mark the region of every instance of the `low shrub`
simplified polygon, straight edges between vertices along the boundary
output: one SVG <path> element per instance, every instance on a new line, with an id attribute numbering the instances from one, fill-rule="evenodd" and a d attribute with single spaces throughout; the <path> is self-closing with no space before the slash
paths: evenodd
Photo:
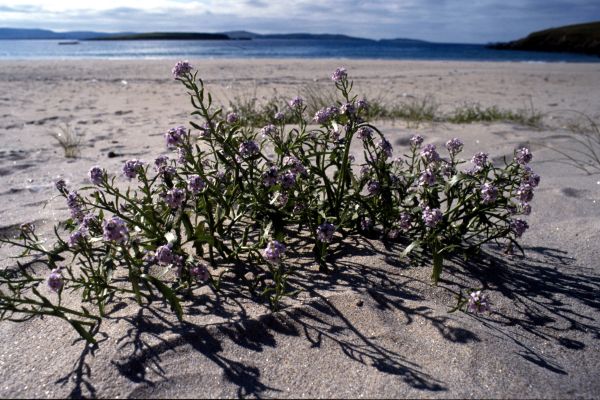
<path id="1" fill-rule="evenodd" d="M 66 236 L 55 227 L 56 241 L 49 250 L 31 225 L 23 225 L 19 237 L 0 240 L 23 249 L 21 256 L 33 256 L 49 268 L 49 275 L 39 278 L 22 259 L 0 273 L 0 318 L 21 321 L 37 315 L 51 315 L 68 321 L 87 341 L 94 342 L 93 329 L 106 314 L 107 304 L 121 297 L 133 297 L 140 304 L 151 303 L 159 293 L 179 318 L 183 318 L 183 297 L 202 284 L 218 292 L 224 278 L 243 283 L 239 288 L 259 295 L 277 310 L 283 297 L 298 292 L 288 284 L 288 276 L 296 271 L 289 243 L 310 247 L 321 272 L 329 272 L 328 249 L 349 235 L 378 235 L 389 240 L 410 240 L 405 256 L 419 249 L 432 257 L 434 283 L 441 277 L 444 259 L 456 253 L 469 254 L 491 241 L 514 247 L 528 224 L 515 216 L 531 212 L 530 202 L 540 178 L 527 165 L 532 156 L 527 148 L 516 150 L 514 158 L 499 166 L 491 164 L 486 153 L 475 153 L 467 169 L 459 155 L 464 144 L 457 138 L 446 143 L 447 157 L 442 157 L 433 144 L 423 145 L 423 137 L 413 136 L 409 155 L 394 158 L 392 146 L 380 131 L 366 120 L 370 104 L 352 95 L 352 85 L 344 68 L 338 68 L 331 77 L 340 99 L 317 110 L 309 122 L 303 98 L 290 99 L 283 117 L 257 130 L 244 123 L 241 115 L 215 109 L 202 81 L 187 62 L 178 62 L 172 73 L 188 92 L 193 107 L 191 127 L 178 126 L 166 131 L 165 140 L 173 155 L 157 157 L 151 164 L 134 158 L 124 163 L 121 176 L 113 176 L 97 165 L 88 172 L 91 185 L 77 190 L 60 181 L 55 185 L 70 209 L 71 216 L 64 225 Z M 365 162 L 358 164 L 350 152 L 351 142 L 361 143 Z M 62 302 L 64 296 L 82 300 L 79 307 L 65 307 Z M 129 180 L 132 186 L 122 189 L 123 180 Z"/>

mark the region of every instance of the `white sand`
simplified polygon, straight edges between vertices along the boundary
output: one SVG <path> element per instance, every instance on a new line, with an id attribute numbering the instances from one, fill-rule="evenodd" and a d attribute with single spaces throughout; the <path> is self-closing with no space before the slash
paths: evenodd
<path id="1" fill-rule="evenodd" d="M 54 319 L 34 320 L 22 324 L 0 323 L 0 397 L 231 397 L 241 395 L 273 397 L 427 397 L 592 398 L 600 396 L 597 372 L 600 365 L 600 267 L 597 260 L 600 237 L 600 174 L 589 176 L 571 166 L 557 162 L 558 155 L 538 143 L 564 148 L 573 146 L 566 124 L 578 120 L 574 109 L 600 121 L 600 64 L 547 64 L 367 61 L 223 60 L 192 62 L 220 101 L 254 93 L 260 99 L 274 94 L 293 97 L 307 84 L 327 83 L 330 72 L 340 64 L 347 67 L 359 93 L 391 103 L 431 95 L 448 111 L 468 101 L 512 110 L 533 106 L 545 114 L 543 130 L 503 123 L 462 125 L 428 124 L 408 129 L 402 121 L 379 123 L 399 154 L 406 150 L 406 139 L 417 132 L 439 146 L 452 136 L 464 139 L 466 159 L 476 151 L 490 152 L 493 158 L 511 155 L 514 148 L 529 144 L 534 152 L 533 169 L 543 177 L 528 220 L 531 228 L 523 238 L 527 258 L 508 258 L 491 249 L 467 266 L 448 264 L 439 287 L 429 285 L 430 266 L 411 267 L 399 256 L 402 248 L 386 248 L 378 241 L 348 244 L 337 263 L 341 271 L 330 277 L 313 275 L 294 278 L 305 290 L 291 307 L 273 316 L 265 307 L 248 301 L 220 303 L 211 295 L 200 297 L 185 325 L 177 325 L 166 306 L 139 310 L 136 306 L 120 307 L 101 325 L 99 349 L 88 349 L 67 324 Z M 66 205 L 54 198 L 53 181 L 60 174 L 73 188 L 84 184 L 89 166 L 101 165 L 116 174 L 124 160 L 134 157 L 149 160 L 164 152 L 163 131 L 176 124 L 186 123 L 191 109 L 183 88 L 170 78 L 170 61 L 13 61 L 0 64 L 0 231 L 9 233 L 17 223 L 34 222 L 48 235 L 54 223 L 66 216 Z M 454 303 L 453 294 L 460 287 L 486 287 L 495 312 L 481 317 L 460 313 L 447 314 Z M 63 122 L 84 134 L 81 158 L 66 160 L 50 134 Z M 0 248 L 1 265 L 10 265 L 11 249 Z M 108 151 L 119 153 L 119 157 L 107 158 Z"/>

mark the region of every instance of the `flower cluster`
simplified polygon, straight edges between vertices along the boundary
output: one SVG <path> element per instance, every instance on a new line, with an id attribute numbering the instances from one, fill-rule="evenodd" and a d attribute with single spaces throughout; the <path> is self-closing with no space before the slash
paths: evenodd
<path id="1" fill-rule="evenodd" d="M 131 179 L 135 178 L 142 172 L 144 167 L 144 163 L 141 161 L 136 159 L 132 159 L 125 162 L 123 166 L 123 173 L 127 178 Z"/>
<path id="2" fill-rule="evenodd" d="M 90 169 L 89 174 L 89 178 L 92 184 L 99 186 L 103 183 L 106 178 L 106 174 L 104 170 L 97 166 L 95 166 Z"/>
<path id="3" fill-rule="evenodd" d="M 483 294 L 479 290 L 477 291 L 471 292 L 468 298 L 467 310 L 472 313 L 476 313 L 490 312 L 491 309 L 487 299 L 487 295 Z"/>
<path id="4" fill-rule="evenodd" d="M 176 63 L 172 70 L 172 74 L 174 78 L 181 78 L 192 71 L 193 67 L 191 66 L 187 60 L 185 61 L 180 61 Z"/>
<path id="5" fill-rule="evenodd" d="M 316 123 L 324 125 L 327 124 L 334 118 L 338 115 L 339 111 L 338 107 L 332 106 L 330 107 L 326 107 L 321 109 L 316 112 L 314 117 L 313 119 Z"/>
<path id="6" fill-rule="evenodd" d="M 326 222 L 323 223 L 317 227 L 317 232 L 316 230 L 317 237 L 320 242 L 327 243 L 331 242 L 336 229 L 334 225 L 330 223 Z"/>
<path id="7" fill-rule="evenodd" d="M 170 147 L 174 147 L 182 144 L 186 137 L 187 137 L 188 133 L 187 129 L 183 126 L 179 126 L 174 128 L 169 129 L 165 134 L 166 144 Z"/>
<path id="8" fill-rule="evenodd" d="M 58 268 L 52 270 L 48 277 L 47 282 L 48 286 L 51 290 L 55 292 L 59 292 L 63 287 L 64 283 L 64 279 L 62 275 L 61 270 Z"/>
<path id="9" fill-rule="evenodd" d="M 284 254 L 286 250 L 286 246 L 276 240 L 274 240 L 269 242 L 267 246 L 263 252 L 263 256 L 269 263 L 276 264 L 280 263 Z"/>
<path id="10" fill-rule="evenodd" d="M 108 241 L 112 241 L 118 243 L 124 243 L 128 240 L 129 236 L 129 232 L 126 223 L 120 217 L 115 216 L 110 219 L 103 222 L 103 236 L 104 240 Z"/>
<path id="11" fill-rule="evenodd" d="M 331 79 L 335 82 L 340 82 L 343 80 L 347 79 L 347 73 L 346 69 L 342 67 L 338 67 L 333 73 L 331 77 Z"/>

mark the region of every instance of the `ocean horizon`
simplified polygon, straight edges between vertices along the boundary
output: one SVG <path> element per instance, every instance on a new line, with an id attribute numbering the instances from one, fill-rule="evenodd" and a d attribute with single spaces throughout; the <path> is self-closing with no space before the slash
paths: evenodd
<path id="1" fill-rule="evenodd" d="M 181 40 L 80 41 L 75 44 L 60 44 L 63 40 L 10 40 L 0 40 L 0 60 L 88 59 L 173 59 L 177 58 L 200 59 L 215 59 L 234 58 L 249 59 L 272 58 L 298 58 L 302 59 L 323 58 L 399 60 L 465 61 L 547 62 L 590 63 L 600 62 L 600 57 L 580 54 L 539 52 L 489 49 L 484 44 L 474 44 L 374 41 L 343 39 L 330 40 L 326 39 L 271 39 L 219 41 Z"/>

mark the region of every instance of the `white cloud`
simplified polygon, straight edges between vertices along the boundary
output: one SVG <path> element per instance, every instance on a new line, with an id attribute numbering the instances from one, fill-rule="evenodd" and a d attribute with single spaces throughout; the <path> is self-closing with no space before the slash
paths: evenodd
<path id="1" fill-rule="evenodd" d="M 0 10 L 0 24 L 5 26 L 67 30 L 140 31 L 200 31 L 211 32 L 244 29 L 264 33 L 306 32 L 317 33 L 339 33 L 372 38 L 408 37 L 435 41 L 460 42 L 483 42 L 515 39 L 535 30 L 547 27 L 587 21 L 600 16 L 600 3 L 596 0 L 480 0 L 473 2 L 458 0 L 282 0 L 141 0 L 98 0 L 94 1 L 68 0 L 4 0 Z"/>

